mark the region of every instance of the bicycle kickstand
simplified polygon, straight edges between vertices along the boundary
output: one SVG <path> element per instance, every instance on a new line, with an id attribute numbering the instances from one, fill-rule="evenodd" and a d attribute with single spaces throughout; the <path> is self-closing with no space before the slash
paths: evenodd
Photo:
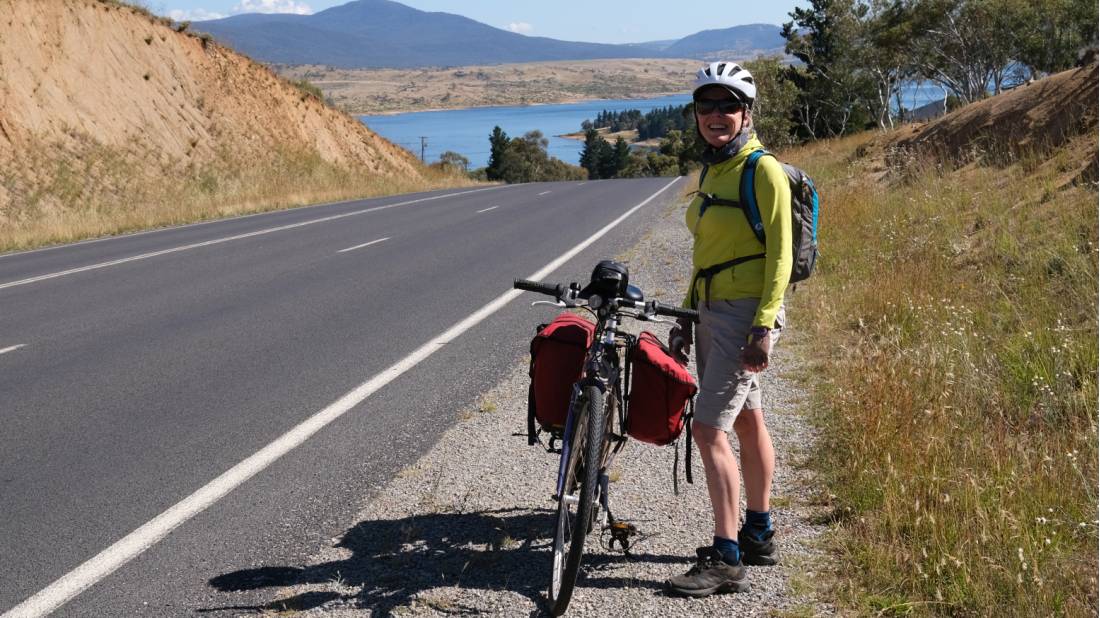
<path id="1" fill-rule="evenodd" d="M 616 541 L 625 555 L 630 553 L 630 537 L 637 534 L 637 528 L 632 524 L 617 520 L 612 513 L 609 504 L 609 494 L 608 487 L 609 479 L 605 471 L 599 474 L 600 502 L 602 510 L 606 513 L 607 527 L 610 533 L 609 549 L 614 550 Z"/>

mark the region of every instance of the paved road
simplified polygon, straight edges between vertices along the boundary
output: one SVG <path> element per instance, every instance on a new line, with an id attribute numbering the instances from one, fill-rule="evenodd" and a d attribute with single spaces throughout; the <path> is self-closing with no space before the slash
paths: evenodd
<path id="1" fill-rule="evenodd" d="M 0 256 L 0 596 L 0 612 L 9 610 L 103 551 L 508 290 L 512 278 L 529 276 L 652 195 L 658 196 L 549 276 L 550 280 L 582 279 L 599 258 L 613 256 L 639 239 L 649 215 L 669 203 L 681 189 L 668 178 L 584 182 L 545 183 L 419 194 L 298 209 Z M 251 593 L 219 593 L 207 583 L 214 577 L 244 568 L 298 562 L 343 530 L 369 492 L 432 445 L 446 425 L 523 356 L 533 323 L 547 313 L 530 311 L 526 296 L 509 303 L 392 381 L 148 548 L 61 606 L 56 615 L 187 615 L 254 603 Z"/>

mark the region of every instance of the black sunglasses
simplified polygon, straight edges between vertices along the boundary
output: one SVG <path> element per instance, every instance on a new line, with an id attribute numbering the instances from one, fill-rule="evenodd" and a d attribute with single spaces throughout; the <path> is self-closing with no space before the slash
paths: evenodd
<path id="1" fill-rule="evenodd" d="M 695 111 L 701 115 L 706 115 L 711 113 L 717 109 L 723 114 L 732 114 L 744 108 L 743 103 L 735 99 L 725 99 L 719 100 L 701 99 L 694 100 Z"/>

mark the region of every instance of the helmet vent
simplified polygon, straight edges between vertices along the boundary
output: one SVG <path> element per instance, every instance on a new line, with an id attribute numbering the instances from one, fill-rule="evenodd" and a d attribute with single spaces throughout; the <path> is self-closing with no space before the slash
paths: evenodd
<path id="1" fill-rule="evenodd" d="M 724 70 L 726 66 L 726 63 L 720 63 L 717 67 L 717 72 L 720 76 L 724 74 Z"/>

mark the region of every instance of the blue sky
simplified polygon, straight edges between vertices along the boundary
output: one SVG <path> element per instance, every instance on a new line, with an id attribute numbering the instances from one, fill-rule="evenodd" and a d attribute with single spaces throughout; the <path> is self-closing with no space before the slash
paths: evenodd
<path id="1" fill-rule="evenodd" d="M 805 4 L 796 0 L 777 0 L 767 2 L 679 0 L 621 0 L 603 1 L 581 0 L 474 0 L 463 2 L 456 0 L 399 0 L 404 4 L 421 10 L 454 13 L 497 27 L 533 36 L 543 36 L 566 40 L 611 43 L 626 43 L 679 38 L 699 31 L 752 23 L 780 24 L 789 20 L 787 15 L 796 4 Z M 143 4 L 155 12 L 181 20 L 197 20 L 219 18 L 243 13 L 274 12 L 310 14 L 345 3 L 349 0 L 143 0 Z"/>

